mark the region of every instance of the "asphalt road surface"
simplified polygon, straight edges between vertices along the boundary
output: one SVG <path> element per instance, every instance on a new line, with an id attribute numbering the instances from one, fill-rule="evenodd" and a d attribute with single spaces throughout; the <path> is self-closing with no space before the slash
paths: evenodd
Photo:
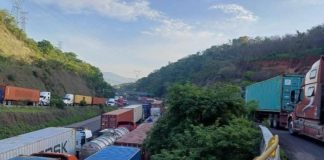
<path id="1" fill-rule="evenodd" d="M 82 127 L 86 128 L 90 130 L 94 133 L 98 131 L 99 129 L 100 131 L 100 116 L 99 116 L 83 121 L 79 122 L 65 126 L 66 127 L 77 128 Z"/>
<path id="2" fill-rule="evenodd" d="M 271 130 L 272 134 L 277 134 L 279 137 L 279 142 L 280 146 L 285 152 L 289 160 L 324 160 L 324 143 L 307 137 L 305 136 L 293 136 L 288 133 L 288 131 L 284 130 Z"/>

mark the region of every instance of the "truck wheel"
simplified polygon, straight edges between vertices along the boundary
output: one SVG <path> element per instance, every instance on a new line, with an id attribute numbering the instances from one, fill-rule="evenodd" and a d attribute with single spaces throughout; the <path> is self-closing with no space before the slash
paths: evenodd
<path id="1" fill-rule="evenodd" d="M 293 128 L 293 122 L 291 119 L 288 123 L 288 130 L 291 135 L 295 135 L 296 133 Z"/>

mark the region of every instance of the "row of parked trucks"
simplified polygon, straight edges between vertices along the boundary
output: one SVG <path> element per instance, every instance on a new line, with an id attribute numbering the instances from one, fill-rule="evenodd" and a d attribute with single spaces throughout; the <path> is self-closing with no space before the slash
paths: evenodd
<path id="1" fill-rule="evenodd" d="M 153 106 L 152 104 L 134 105 L 121 108 L 117 110 L 102 114 L 100 136 L 93 139 L 91 131 L 84 129 L 79 129 L 63 127 L 51 127 L 28 133 L 6 139 L 0 140 L 0 160 L 25 160 L 29 159 L 42 160 L 84 160 L 105 160 L 109 159 L 134 160 L 144 160 L 148 158 L 148 154 L 143 150 L 142 145 L 148 133 L 153 126 L 155 121 L 160 117 L 163 106 L 162 102 L 156 102 Z M 110 116 L 115 118 L 108 117 Z"/>
<path id="2" fill-rule="evenodd" d="M 302 134 L 319 140 L 324 142 L 324 58 L 322 55 L 319 60 L 315 62 L 305 76 L 303 75 L 282 75 L 260 82 L 247 86 L 245 92 L 245 98 L 246 102 L 252 101 L 256 101 L 258 105 L 256 113 L 256 118 L 260 121 L 268 119 L 272 127 L 278 127 L 287 128 L 291 134 Z"/>
<path id="3" fill-rule="evenodd" d="M 7 85 L 0 85 L 0 103 L 4 104 L 5 105 L 32 105 L 36 106 L 37 105 L 46 106 L 50 105 L 51 97 L 51 92 L 44 91 L 40 91 L 36 89 L 33 89 L 13 86 Z M 124 105 L 124 103 L 120 103 L 126 101 L 121 97 L 117 97 L 119 98 L 115 100 L 114 99 L 112 103 L 109 99 L 100 97 L 94 97 L 82 95 L 74 94 L 67 94 L 63 97 L 62 101 L 67 105 L 78 105 L 83 101 L 84 101 L 86 105 L 114 105 L 118 103 L 119 107 Z"/>

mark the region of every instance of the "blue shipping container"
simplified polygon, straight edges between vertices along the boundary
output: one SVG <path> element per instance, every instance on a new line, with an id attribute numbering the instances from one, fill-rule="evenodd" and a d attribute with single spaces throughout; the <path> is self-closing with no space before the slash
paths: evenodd
<path id="1" fill-rule="evenodd" d="M 276 77 L 250 85 L 246 87 L 245 96 L 245 100 L 246 102 L 254 100 L 254 101 L 258 102 L 258 111 L 264 111 L 275 112 L 288 111 L 288 112 L 292 111 L 294 107 L 292 103 L 290 102 L 291 96 L 291 91 L 295 90 L 295 98 L 299 94 L 299 90 L 302 85 L 303 80 L 303 76 L 301 75 L 281 75 Z"/>
<path id="2" fill-rule="evenodd" d="M 141 154 L 140 149 L 132 147 L 117 146 L 111 145 L 113 146 L 108 146 L 103 149 L 99 151 L 93 155 L 85 159 L 86 160 L 141 160 Z"/>

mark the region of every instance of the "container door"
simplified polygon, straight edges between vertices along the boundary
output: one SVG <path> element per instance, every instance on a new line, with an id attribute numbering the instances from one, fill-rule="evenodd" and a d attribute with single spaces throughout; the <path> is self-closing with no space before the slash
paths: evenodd
<path id="1" fill-rule="evenodd" d="M 283 80 L 282 97 L 280 98 L 282 98 L 281 102 L 282 106 L 282 111 L 291 112 L 294 110 L 294 105 L 295 104 L 291 103 L 291 98 L 293 95 L 296 99 L 299 94 L 300 90 L 299 90 L 302 85 L 303 78 L 299 76 L 285 76 Z M 292 90 L 295 93 L 293 94 L 292 95 Z"/>

